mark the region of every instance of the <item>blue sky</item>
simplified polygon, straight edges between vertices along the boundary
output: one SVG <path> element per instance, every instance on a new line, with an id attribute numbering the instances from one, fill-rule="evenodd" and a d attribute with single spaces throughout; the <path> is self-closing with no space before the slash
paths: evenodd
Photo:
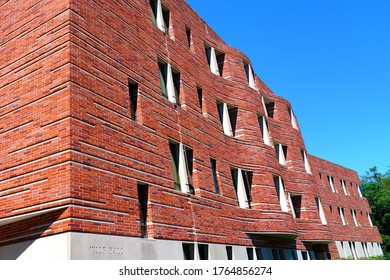
<path id="1" fill-rule="evenodd" d="M 302 0 L 246 0 L 240 1 L 218 0 L 207 1 L 187 0 L 188 4 L 216 31 L 227 44 L 241 50 L 251 59 L 255 72 L 276 94 L 286 98 L 291 102 L 297 117 L 309 153 L 355 170 L 362 176 L 371 166 L 377 166 L 380 173 L 390 170 L 390 17 L 390 1 L 380 0 L 328 0 L 324 1 Z"/>

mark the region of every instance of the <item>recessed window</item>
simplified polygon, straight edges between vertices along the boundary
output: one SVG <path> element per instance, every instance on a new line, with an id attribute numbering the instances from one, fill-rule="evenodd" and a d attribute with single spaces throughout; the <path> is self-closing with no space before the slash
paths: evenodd
<path id="1" fill-rule="evenodd" d="M 162 31 L 167 35 L 169 35 L 169 22 L 170 14 L 168 9 L 163 5 L 162 6 L 161 0 L 150 0 L 150 5 L 152 13 L 152 20 L 155 25 Z"/>
<path id="2" fill-rule="evenodd" d="M 373 224 L 371 217 L 369 213 L 367 213 L 367 217 L 369 222 L 369 224 L 372 228 Z"/>
<path id="3" fill-rule="evenodd" d="M 315 200 L 318 212 L 319 212 L 320 220 L 321 218 L 321 223 L 325 225 L 327 224 L 327 222 L 324 211 L 322 206 L 321 201 L 319 197 L 315 197 Z"/>
<path id="4" fill-rule="evenodd" d="M 233 250 L 232 246 L 226 246 L 227 259 L 229 260 L 233 260 Z"/>
<path id="5" fill-rule="evenodd" d="M 358 220 L 357 222 L 356 210 L 350 210 L 351 214 L 351 215 L 353 218 L 355 226 L 358 227 L 359 225 Z"/>
<path id="6" fill-rule="evenodd" d="M 184 260 L 194 260 L 194 255 L 195 257 L 194 250 L 194 244 L 190 243 L 182 243 L 183 254 L 184 256 Z"/>
<path id="7" fill-rule="evenodd" d="M 346 187 L 346 182 L 345 181 L 341 179 L 340 182 L 340 184 L 342 188 L 345 195 L 347 196 L 348 194 Z"/>
<path id="8" fill-rule="evenodd" d="M 332 191 L 333 192 L 334 192 L 335 194 L 336 190 L 334 186 L 333 177 L 328 175 L 329 176 L 327 176 L 330 187 Z"/>
<path id="9" fill-rule="evenodd" d="M 209 258 L 209 253 L 208 248 L 209 248 L 207 244 L 198 244 L 198 250 L 199 256 L 199 260 L 208 260 Z"/>
<path id="10" fill-rule="evenodd" d="M 223 73 L 225 54 L 216 50 L 212 47 L 205 45 L 205 50 L 208 62 L 210 69 L 210 71 L 214 74 L 222 77 Z"/>
<path id="11" fill-rule="evenodd" d="M 221 102 L 217 102 L 218 110 L 219 115 L 223 130 L 223 131 L 226 135 L 234 137 L 235 135 L 237 120 L 238 108 Z"/>
<path id="12" fill-rule="evenodd" d="M 276 144 L 275 147 L 276 154 L 278 158 L 279 163 L 282 165 L 286 165 L 287 153 L 287 146 L 280 144 Z"/>
<path id="13" fill-rule="evenodd" d="M 254 73 L 253 69 L 251 65 L 245 62 L 244 63 L 244 67 L 247 79 L 248 85 L 252 88 L 256 90 L 256 84 L 255 80 Z"/>
<path id="14" fill-rule="evenodd" d="M 217 170 L 217 163 L 215 159 L 211 158 L 210 159 L 210 163 L 213 177 L 215 190 L 217 194 L 220 194 L 220 191 L 218 183 Z"/>
<path id="15" fill-rule="evenodd" d="M 258 115 L 258 121 L 262 135 L 264 143 L 269 146 L 271 146 L 272 145 L 270 136 L 268 128 L 268 123 L 265 117 L 261 115 Z"/>
<path id="16" fill-rule="evenodd" d="M 248 260 L 254 260 L 254 249 L 252 248 L 247 247 L 246 249 L 247 253 L 247 256 Z"/>
<path id="17" fill-rule="evenodd" d="M 289 197 L 292 208 L 292 213 L 294 218 L 301 218 L 302 204 L 302 197 L 301 195 L 297 195 L 289 194 Z"/>
<path id="18" fill-rule="evenodd" d="M 346 222 L 344 214 L 344 209 L 340 207 L 336 208 L 338 209 L 339 215 L 343 225 L 346 225 Z"/>
<path id="19" fill-rule="evenodd" d="M 194 194 L 194 189 L 192 176 L 193 172 L 193 151 L 191 148 L 187 147 L 181 143 L 173 142 L 169 142 L 171 160 L 173 176 L 174 180 L 174 189 L 187 193 Z"/>
<path id="20" fill-rule="evenodd" d="M 302 150 L 301 149 L 302 160 L 303 160 L 306 173 L 311 174 L 311 170 L 309 162 L 307 156 L 306 151 Z"/>
<path id="21" fill-rule="evenodd" d="M 160 79 L 161 88 L 163 96 L 173 103 L 176 104 L 180 104 L 180 98 L 179 100 L 180 92 L 180 86 L 181 82 L 180 77 L 180 72 L 171 67 L 172 66 L 161 59 L 159 59 L 158 62 L 159 73 Z"/>
<path id="22" fill-rule="evenodd" d="M 262 249 L 257 247 L 256 249 L 255 247 L 255 249 L 257 260 L 263 260 L 264 258 L 262 251 Z"/>
<path id="23" fill-rule="evenodd" d="M 298 130 L 299 129 L 298 126 L 297 120 L 292 108 L 290 108 L 288 109 L 289 113 L 292 127 Z"/>
<path id="24" fill-rule="evenodd" d="M 284 251 L 283 249 L 272 249 L 272 253 L 274 261 L 275 260 L 285 260 L 285 256 Z"/>
<path id="25" fill-rule="evenodd" d="M 281 209 L 284 212 L 288 212 L 289 210 L 288 203 L 284 188 L 284 184 L 282 179 L 280 176 L 276 175 L 273 176 L 275 186 L 277 193 Z"/>
<path id="26" fill-rule="evenodd" d="M 310 259 L 309 255 L 307 251 L 303 251 L 301 252 L 302 256 L 302 259 L 305 260 L 310 260 Z"/>
<path id="27" fill-rule="evenodd" d="M 147 237 L 147 224 L 148 204 L 148 189 L 149 189 L 147 184 L 139 183 L 137 184 L 138 198 L 139 209 L 140 221 L 140 225 L 141 237 Z"/>
<path id="28" fill-rule="evenodd" d="M 137 121 L 137 110 L 138 92 L 138 83 L 133 80 L 129 78 L 128 81 L 129 95 L 130 99 L 130 103 L 131 119 L 135 121 Z"/>
<path id="29" fill-rule="evenodd" d="M 192 43 L 192 33 L 190 28 L 186 26 L 186 34 L 188 47 L 191 47 Z"/>
<path id="30" fill-rule="evenodd" d="M 361 198 L 363 197 L 362 192 L 362 186 L 356 185 L 358 193 Z"/>
<path id="31" fill-rule="evenodd" d="M 197 92 L 199 107 L 202 113 L 203 113 L 203 89 L 201 87 L 197 86 Z"/>
<path id="32" fill-rule="evenodd" d="M 244 208 L 250 209 L 251 207 L 250 203 L 251 201 L 251 191 L 253 172 L 247 171 L 240 169 L 235 168 L 231 168 L 231 172 L 233 181 L 233 184 L 235 189 L 239 207 Z"/>
<path id="33" fill-rule="evenodd" d="M 273 118 L 274 118 L 275 102 L 268 100 L 263 98 L 263 103 L 265 107 L 265 111 L 266 111 L 268 117 Z"/>

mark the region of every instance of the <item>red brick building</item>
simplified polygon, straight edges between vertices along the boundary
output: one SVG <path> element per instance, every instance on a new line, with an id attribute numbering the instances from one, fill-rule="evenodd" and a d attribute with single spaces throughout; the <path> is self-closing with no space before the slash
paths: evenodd
<path id="1" fill-rule="evenodd" d="M 291 103 L 275 94 L 255 75 L 248 56 L 226 44 L 183 0 L 137 0 L 133 1 L 81 0 L 28 0 L 24 1 L 2 1 L 0 8 L 2 18 L 0 29 L 0 259 L 293 259 L 362 258 L 381 254 L 379 233 L 369 220 L 370 206 L 360 192 L 358 175 L 353 171 L 310 155 L 307 151 Z"/>

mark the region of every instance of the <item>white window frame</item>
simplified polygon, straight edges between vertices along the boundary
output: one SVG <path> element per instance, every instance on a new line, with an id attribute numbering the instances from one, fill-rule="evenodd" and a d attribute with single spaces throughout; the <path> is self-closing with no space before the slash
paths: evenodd
<path id="1" fill-rule="evenodd" d="M 315 197 L 317 208 L 317 209 L 319 212 L 319 214 L 321 221 L 322 224 L 325 225 L 327 224 L 327 221 L 324 210 L 322 206 L 321 199 L 319 197 Z"/>
<path id="2" fill-rule="evenodd" d="M 344 214 L 344 209 L 340 207 L 338 207 L 338 211 L 343 225 L 347 225 Z"/>
<path id="3" fill-rule="evenodd" d="M 258 119 L 264 143 L 265 144 L 269 146 L 272 146 L 272 143 L 269 130 L 268 128 L 268 124 L 266 118 L 262 115 L 259 114 L 258 117 Z"/>
<path id="4" fill-rule="evenodd" d="M 285 147 L 287 151 L 287 146 L 279 143 L 277 144 L 275 144 L 275 148 L 279 163 L 282 165 L 286 165 L 286 155 L 284 147 Z"/>
<path id="5" fill-rule="evenodd" d="M 336 193 L 337 192 L 334 185 L 333 178 L 332 176 L 328 175 L 327 174 L 328 181 L 330 185 L 332 192 Z"/>
<path id="6" fill-rule="evenodd" d="M 294 113 L 292 108 L 289 108 L 289 112 L 290 116 L 291 124 L 294 129 L 299 130 L 299 129 L 296 117 Z"/>
<path id="7" fill-rule="evenodd" d="M 236 184 L 238 185 L 234 186 L 235 187 L 238 204 L 239 208 L 249 209 L 251 208 L 250 201 L 250 194 L 249 192 L 248 194 L 246 189 L 244 180 L 247 180 L 247 178 L 244 178 L 244 172 L 248 172 L 248 171 L 240 169 L 241 168 L 231 168 L 232 172 L 236 170 L 237 170 L 237 180 Z M 249 190 L 247 191 L 251 192 L 251 186 L 248 186 Z M 249 182 L 246 183 L 249 184 Z"/>
<path id="8" fill-rule="evenodd" d="M 244 63 L 244 67 L 246 74 L 249 87 L 250 87 L 255 90 L 257 90 L 255 78 L 253 69 L 251 65 L 249 63 L 245 62 Z"/>
<path id="9" fill-rule="evenodd" d="M 288 199 L 286 195 L 282 178 L 278 175 L 273 175 L 275 186 L 278 196 L 281 209 L 284 212 L 289 212 L 289 206 Z M 274 179 L 277 178 L 277 180 Z"/>
<path id="10" fill-rule="evenodd" d="M 345 180 L 341 179 L 340 180 L 340 181 L 343 191 L 346 196 L 348 196 L 348 193 L 346 187 Z"/>
<path id="11" fill-rule="evenodd" d="M 304 151 L 302 148 L 301 152 L 305 168 L 306 173 L 311 174 L 312 174 L 310 165 L 308 159 L 305 149 Z"/>

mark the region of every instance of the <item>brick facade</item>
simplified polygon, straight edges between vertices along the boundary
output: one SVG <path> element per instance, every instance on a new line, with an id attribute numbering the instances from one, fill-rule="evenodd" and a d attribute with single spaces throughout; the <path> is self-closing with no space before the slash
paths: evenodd
<path id="1" fill-rule="evenodd" d="M 169 29 L 164 33 L 153 23 L 151 5 L 148 0 L 120 1 L 95 0 L 49 1 L 28 0 L 20 2 L 2 1 L 0 12 L 3 18 L 0 28 L 0 183 L 0 246 L 67 232 L 77 232 L 141 238 L 141 220 L 137 185 L 148 186 L 147 238 L 213 244 L 292 249 L 325 253 L 332 258 L 340 258 L 335 242 L 381 243 L 378 229 L 371 225 L 367 215 L 371 211 L 367 201 L 358 194 L 359 178 L 356 172 L 307 154 L 311 172 L 306 171 L 302 151 L 307 152 L 299 128 L 293 128 L 290 110 L 293 106 L 285 99 L 276 95 L 255 75 L 256 89 L 250 88 L 244 65 L 250 65 L 250 60 L 241 52 L 229 46 L 182 0 L 164 0 L 163 5 L 169 12 Z M 194 194 L 175 190 L 169 141 L 184 144 L 193 153 L 192 172 Z M 158 61 L 171 65 L 175 72 L 180 72 L 180 91 L 176 105 L 163 95 Z M 250 209 L 239 207 L 231 169 L 245 170 L 251 173 Z M 236 109 L 234 136 L 228 136 L 223 131 L 217 103 L 225 103 Z M 205 46 L 225 55 L 221 76 L 211 73 Z M 289 211 L 282 211 L 275 183 L 275 175 L 282 178 Z M 135 122 L 129 91 L 129 80 L 138 84 L 137 106 Z M 260 115 L 267 120 L 271 145 L 265 144 L 259 121 Z M 275 143 L 288 147 L 284 165 L 279 163 L 275 150 Z M 290 196 L 300 202 L 299 217 L 293 217 Z M 215 158 L 219 195 L 215 187 L 210 158 Z M 263 100 L 274 102 L 273 116 L 264 111 Z M 326 219 L 326 225 L 321 220 L 316 198 L 320 199 Z M 346 225 L 342 225 L 338 208 L 344 208 Z M 332 176 L 337 193 L 331 190 L 327 176 Z M 357 227 L 350 211 L 356 211 Z M 343 190 L 340 180 L 344 180 L 348 195 Z M 197 92 L 202 89 L 201 104 Z"/>

